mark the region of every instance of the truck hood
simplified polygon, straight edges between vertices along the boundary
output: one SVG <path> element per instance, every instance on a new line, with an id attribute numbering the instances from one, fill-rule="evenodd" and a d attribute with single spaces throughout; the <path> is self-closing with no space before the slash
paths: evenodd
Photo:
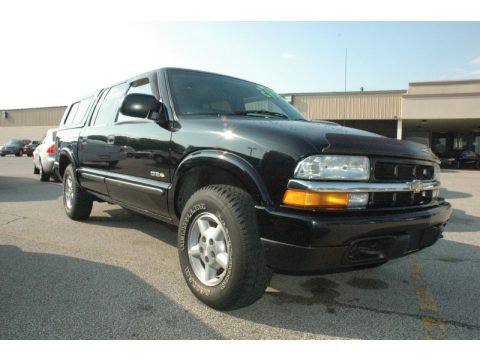
<path id="1" fill-rule="evenodd" d="M 197 120 L 202 123 L 198 130 L 203 131 L 210 129 L 210 133 L 218 135 L 216 143 L 221 147 L 224 143 L 227 148 L 235 143 L 240 144 L 245 148 L 254 148 L 261 152 L 276 151 L 292 157 L 297 160 L 306 156 L 314 154 L 337 154 L 364 155 L 388 157 L 397 157 L 438 162 L 440 161 L 427 146 L 412 142 L 388 138 L 369 132 L 342 126 L 327 121 L 294 121 L 263 119 L 227 118 L 217 119 Z M 228 145 L 224 140 L 228 138 Z"/>
<path id="2" fill-rule="evenodd" d="M 421 160 L 432 161 L 440 164 L 440 161 L 430 148 L 422 144 L 413 142 L 382 137 L 364 136 L 359 136 L 348 134 L 334 134 L 330 133 L 325 135 L 329 145 L 323 149 L 323 153 L 328 154 L 370 155 L 379 156 L 407 158 Z"/>

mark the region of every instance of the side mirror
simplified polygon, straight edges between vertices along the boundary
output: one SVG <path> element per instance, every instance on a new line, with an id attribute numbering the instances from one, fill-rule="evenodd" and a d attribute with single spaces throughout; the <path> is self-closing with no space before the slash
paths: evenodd
<path id="1" fill-rule="evenodd" d="M 148 118 L 156 121 L 159 119 L 159 115 L 162 109 L 162 103 L 157 100 L 154 96 L 145 94 L 128 94 L 124 99 L 120 109 L 121 114 L 132 117 L 143 118 L 143 119 Z"/>

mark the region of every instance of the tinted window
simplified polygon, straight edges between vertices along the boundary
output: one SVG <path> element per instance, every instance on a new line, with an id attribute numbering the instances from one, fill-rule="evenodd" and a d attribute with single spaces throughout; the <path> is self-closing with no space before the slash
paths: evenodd
<path id="1" fill-rule="evenodd" d="M 75 117 L 78 110 L 79 104 L 79 102 L 76 103 L 71 106 L 71 107 L 66 119 L 65 120 L 64 125 L 66 126 L 70 124 L 72 124 L 73 120 Z"/>
<path id="2" fill-rule="evenodd" d="M 19 140 L 11 140 L 9 141 L 4 145 L 9 146 L 17 146 L 21 144 L 21 141 Z"/>
<path id="3" fill-rule="evenodd" d="M 151 88 L 150 83 L 148 83 L 138 86 L 131 86 L 128 91 L 127 94 L 135 93 L 144 94 L 153 95 Z"/>
<path id="4" fill-rule="evenodd" d="M 186 70 L 177 70 L 169 69 L 168 76 L 174 104 L 177 115 L 181 116 L 208 115 L 234 115 L 250 117 L 255 116 L 283 119 L 304 119 L 300 113 L 272 90 L 261 85 L 242 80 L 220 75 Z"/>
<path id="5" fill-rule="evenodd" d="M 91 108 L 93 97 L 88 98 L 84 99 L 77 103 L 73 104 L 66 119 L 64 123 L 65 127 L 79 125 L 83 124 L 89 109 Z"/>
<path id="6" fill-rule="evenodd" d="M 94 124 L 96 126 L 103 125 L 114 122 L 115 119 L 118 113 L 118 110 L 124 95 L 127 89 L 128 85 L 127 83 L 123 83 L 110 88 L 108 92 L 104 98 L 101 105 L 96 117 Z"/>
<path id="7" fill-rule="evenodd" d="M 89 97 L 89 98 L 82 100 L 79 104 L 77 112 L 73 120 L 72 119 L 72 124 L 75 125 L 83 124 L 87 114 L 92 104 L 92 97 Z"/>
<path id="8" fill-rule="evenodd" d="M 142 94 L 153 95 L 152 91 L 151 90 L 150 83 L 148 83 L 138 86 L 131 86 L 127 92 L 127 94 L 131 94 L 135 93 Z M 118 115 L 117 122 L 125 121 L 129 121 L 144 120 L 138 118 L 126 116 L 122 114 L 119 111 Z"/>

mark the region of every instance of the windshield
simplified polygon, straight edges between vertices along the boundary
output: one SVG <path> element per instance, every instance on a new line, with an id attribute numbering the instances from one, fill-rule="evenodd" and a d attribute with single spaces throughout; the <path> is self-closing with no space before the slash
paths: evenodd
<path id="1" fill-rule="evenodd" d="M 21 141 L 19 140 L 9 140 L 6 144 L 5 142 L 5 146 L 17 146 L 21 144 Z"/>
<path id="2" fill-rule="evenodd" d="M 202 115 L 215 116 L 227 115 L 297 120 L 305 120 L 303 116 L 292 106 L 272 90 L 266 87 L 250 82 L 225 76 L 189 70 L 168 69 L 168 77 L 176 114 L 181 117 L 186 117 Z"/>

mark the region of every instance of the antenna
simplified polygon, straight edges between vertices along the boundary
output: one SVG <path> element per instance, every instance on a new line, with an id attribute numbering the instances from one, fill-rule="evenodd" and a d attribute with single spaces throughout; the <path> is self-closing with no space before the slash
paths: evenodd
<path id="1" fill-rule="evenodd" d="M 346 47 L 345 52 L 345 60 L 344 79 L 344 97 L 343 116 L 343 124 L 345 127 L 346 119 L 346 113 L 347 91 L 347 61 L 348 51 Z"/>

